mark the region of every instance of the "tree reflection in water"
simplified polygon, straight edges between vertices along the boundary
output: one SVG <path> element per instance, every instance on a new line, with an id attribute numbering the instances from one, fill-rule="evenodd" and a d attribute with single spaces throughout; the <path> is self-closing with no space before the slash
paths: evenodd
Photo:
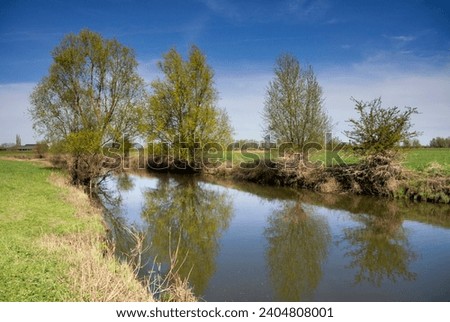
<path id="1" fill-rule="evenodd" d="M 145 194 L 145 204 L 141 215 L 148 223 L 148 238 L 154 254 L 158 254 L 157 262 L 169 263 L 169 249 L 173 250 L 178 246 L 178 262 L 182 264 L 177 268 L 182 277 L 188 277 L 195 293 L 201 295 L 206 288 L 208 282 L 215 270 L 215 259 L 218 252 L 218 241 L 223 231 L 227 229 L 232 216 L 232 202 L 227 193 L 204 187 L 204 184 L 189 176 L 185 176 L 176 179 L 164 177 L 159 179 L 156 189 L 148 190 Z"/>
<path id="2" fill-rule="evenodd" d="M 322 277 L 322 265 L 328 254 L 328 249 L 331 239 L 328 225 L 325 220 L 312 214 L 313 208 L 296 201 L 287 201 L 280 210 L 274 211 L 268 219 L 269 226 L 265 229 L 265 236 L 269 242 L 266 254 L 270 277 L 279 300 L 284 301 L 296 301 L 307 300 L 311 298 Z"/>
<path id="3" fill-rule="evenodd" d="M 343 229 L 342 237 L 337 244 L 344 245 L 345 256 L 351 260 L 348 268 L 356 270 L 354 278 L 356 284 L 366 282 L 379 287 L 385 279 L 395 283 L 399 278 L 409 281 L 415 280 L 417 274 L 410 271 L 409 266 L 417 257 L 416 253 L 412 251 L 403 223 L 404 219 L 413 216 L 422 220 L 436 220 L 439 224 L 446 223 L 445 218 L 449 218 L 445 208 L 441 211 L 436 205 L 422 204 L 412 204 L 408 202 L 396 201 L 391 201 L 383 199 L 366 198 L 357 196 L 303 193 L 300 199 L 305 203 L 318 205 L 333 209 L 345 210 L 358 225 L 349 227 Z"/>
<path id="4" fill-rule="evenodd" d="M 356 269 L 355 283 L 361 283 L 365 281 L 379 287 L 385 279 L 395 282 L 400 278 L 407 280 L 415 280 L 416 274 L 409 270 L 410 262 L 417 258 L 416 254 L 411 250 L 405 230 L 402 225 L 403 220 L 401 216 L 390 212 L 386 212 L 382 215 L 353 215 L 352 218 L 363 225 L 357 227 L 344 229 L 344 239 L 349 245 L 346 250 L 345 256 L 351 257 L 349 268 Z"/>
<path id="5" fill-rule="evenodd" d="M 129 191 L 133 189 L 135 184 L 134 183 L 132 177 L 125 172 L 123 172 L 118 175 L 116 179 L 117 181 L 117 187 L 119 191 Z"/>
<path id="6" fill-rule="evenodd" d="M 95 195 L 97 201 L 103 205 L 105 214 L 107 214 L 104 218 L 108 228 L 107 230 L 108 240 L 116 256 L 120 259 L 129 263 L 134 264 L 135 259 L 130 253 L 136 246 L 136 241 L 133 237 L 133 232 L 138 231 L 133 227 L 129 227 L 126 219 L 123 215 L 123 198 L 121 192 L 133 189 L 134 185 L 133 179 L 125 173 L 123 173 L 118 176 L 108 178 L 111 182 L 115 183 L 115 187 L 112 188 L 104 183 L 101 184 Z M 143 271 L 138 273 L 142 275 Z"/>

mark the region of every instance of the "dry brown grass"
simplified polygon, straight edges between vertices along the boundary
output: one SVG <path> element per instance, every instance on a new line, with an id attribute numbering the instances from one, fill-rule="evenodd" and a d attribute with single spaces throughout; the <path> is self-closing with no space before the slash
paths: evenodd
<path id="1" fill-rule="evenodd" d="M 42 246 L 51 251 L 60 253 L 62 258 L 69 264 L 69 272 L 68 276 L 74 297 L 69 298 L 66 300 L 75 301 L 104 302 L 130 302 L 153 301 L 152 297 L 145 287 L 137 280 L 133 271 L 128 264 L 119 262 L 107 251 L 100 238 L 91 233 L 79 233 L 63 236 L 48 235 L 42 238 Z"/>
<path id="2" fill-rule="evenodd" d="M 62 198 L 68 203 L 74 206 L 76 212 L 75 215 L 80 218 L 85 217 L 90 217 L 95 216 L 101 219 L 101 209 L 93 205 L 91 201 L 84 191 L 71 185 L 67 177 L 57 173 L 52 172 L 49 177 L 49 181 L 54 185 L 59 188 L 63 191 Z"/>
<path id="3" fill-rule="evenodd" d="M 197 300 L 188 282 L 189 276 L 182 279 L 179 271 L 183 266 L 187 257 L 187 256 L 181 259 L 179 253 L 180 238 L 174 251 L 169 244 L 168 255 L 169 253 L 169 267 L 168 272 L 164 273 L 161 272 L 161 264 L 157 262 L 157 259 L 154 260 L 152 269 L 146 283 L 149 290 L 150 288 L 155 300 L 169 302 L 193 302 Z M 136 274 L 143 265 L 142 254 L 148 250 L 145 246 L 145 234 L 133 231 L 126 227 L 125 228 L 134 240 L 135 247 L 131 252 L 131 264 Z"/>
<path id="4" fill-rule="evenodd" d="M 328 178 L 325 183 L 323 183 L 320 187 L 320 191 L 326 193 L 334 193 L 339 192 L 342 190 L 339 183 L 336 179 L 331 177 L 332 178 Z"/>
<path id="5" fill-rule="evenodd" d="M 336 179 L 344 191 L 360 194 L 390 197 L 394 196 L 396 191 L 400 185 L 407 177 L 406 173 L 399 163 L 389 156 L 377 155 L 367 157 L 357 164 L 348 166 L 330 168 L 326 169 L 329 175 Z"/>
<path id="6" fill-rule="evenodd" d="M 425 167 L 424 172 L 426 173 L 430 176 L 441 177 L 445 176 L 445 170 L 444 166 L 436 162 L 431 162 Z"/>

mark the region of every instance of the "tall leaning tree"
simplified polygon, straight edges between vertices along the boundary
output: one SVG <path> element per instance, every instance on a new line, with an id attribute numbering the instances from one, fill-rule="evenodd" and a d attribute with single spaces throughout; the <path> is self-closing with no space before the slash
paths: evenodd
<path id="1" fill-rule="evenodd" d="M 53 61 L 46 76 L 38 83 L 30 97 L 31 104 L 30 111 L 35 131 L 44 136 L 53 147 L 58 146 L 60 152 L 70 156 L 69 169 L 74 184 L 91 185 L 103 173 L 102 164 L 103 159 L 102 148 L 105 144 L 113 142 L 124 136 L 131 136 L 136 133 L 136 127 L 139 109 L 145 101 L 145 90 L 144 83 L 137 73 L 137 62 L 133 50 L 121 44 L 116 39 L 105 39 L 100 34 L 87 30 L 83 30 L 78 34 L 68 34 L 52 52 Z"/>
<path id="2" fill-rule="evenodd" d="M 178 158 L 189 161 L 190 164 L 197 163 L 201 148 L 208 144 L 213 144 L 213 147 L 225 149 L 227 144 L 231 143 L 232 137 L 232 129 L 226 111 L 217 106 L 218 96 L 214 81 L 214 73 L 212 69 L 207 63 L 205 56 L 197 46 L 192 46 L 187 60 L 183 60 L 182 56 L 174 49 L 165 54 L 162 61 L 157 64 L 164 77 L 151 82 L 152 91 L 147 118 L 148 122 L 147 133 L 151 140 L 168 143 Z"/>
<path id="3" fill-rule="evenodd" d="M 265 131 L 269 134 L 275 135 L 276 139 L 284 143 L 292 143 L 296 149 L 301 150 L 307 143 L 314 142 L 323 143 L 326 132 L 331 131 L 331 121 L 323 106 L 322 89 L 318 82 L 311 66 L 302 69 L 298 60 L 293 56 L 289 54 L 284 54 L 277 59 L 274 71 L 275 75 L 273 79 L 269 84 L 266 94 L 263 116 L 265 124 Z"/>

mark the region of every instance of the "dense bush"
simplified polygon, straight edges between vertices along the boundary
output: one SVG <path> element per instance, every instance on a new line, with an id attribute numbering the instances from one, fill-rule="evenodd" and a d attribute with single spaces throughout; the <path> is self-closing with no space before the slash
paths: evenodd
<path id="1" fill-rule="evenodd" d="M 353 99 L 356 105 L 355 108 L 360 117 L 356 119 L 352 118 L 348 120 L 351 127 L 351 131 L 345 131 L 346 135 L 358 149 L 357 151 L 365 155 L 388 154 L 397 147 L 400 143 L 413 138 L 420 134 L 415 131 L 410 131 L 412 126 L 411 121 L 411 116 L 418 113 L 416 108 L 406 107 L 403 112 L 397 107 L 391 107 L 383 108 L 381 105 L 381 97 L 368 102 L 360 101 Z"/>

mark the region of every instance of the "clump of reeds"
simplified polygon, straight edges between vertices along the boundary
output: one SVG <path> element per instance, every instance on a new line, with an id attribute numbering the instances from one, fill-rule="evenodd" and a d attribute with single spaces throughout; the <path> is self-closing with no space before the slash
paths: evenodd
<path id="1" fill-rule="evenodd" d="M 168 268 L 166 272 L 162 272 L 161 268 L 162 264 L 157 261 L 157 258 L 154 259 L 151 271 L 148 272 L 148 276 L 144 283 L 156 301 L 175 302 L 190 302 L 198 300 L 193 293 L 188 280 L 189 276 L 185 277 L 181 277 L 180 270 L 184 264 L 188 254 L 186 254 L 184 258 L 180 259 L 180 255 L 179 251 L 180 239 L 174 251 L 170 244 L 168 249 L 169 259 Z M 145 246 L 145 235 L 127 228 L 129 231 L 135 242 L 135 246 L 131 254 L 130 262 L 137 277 L 139 270 L 147 264 L 142 259 L 142 254 L 146 252 L 147 248 Z"/>

